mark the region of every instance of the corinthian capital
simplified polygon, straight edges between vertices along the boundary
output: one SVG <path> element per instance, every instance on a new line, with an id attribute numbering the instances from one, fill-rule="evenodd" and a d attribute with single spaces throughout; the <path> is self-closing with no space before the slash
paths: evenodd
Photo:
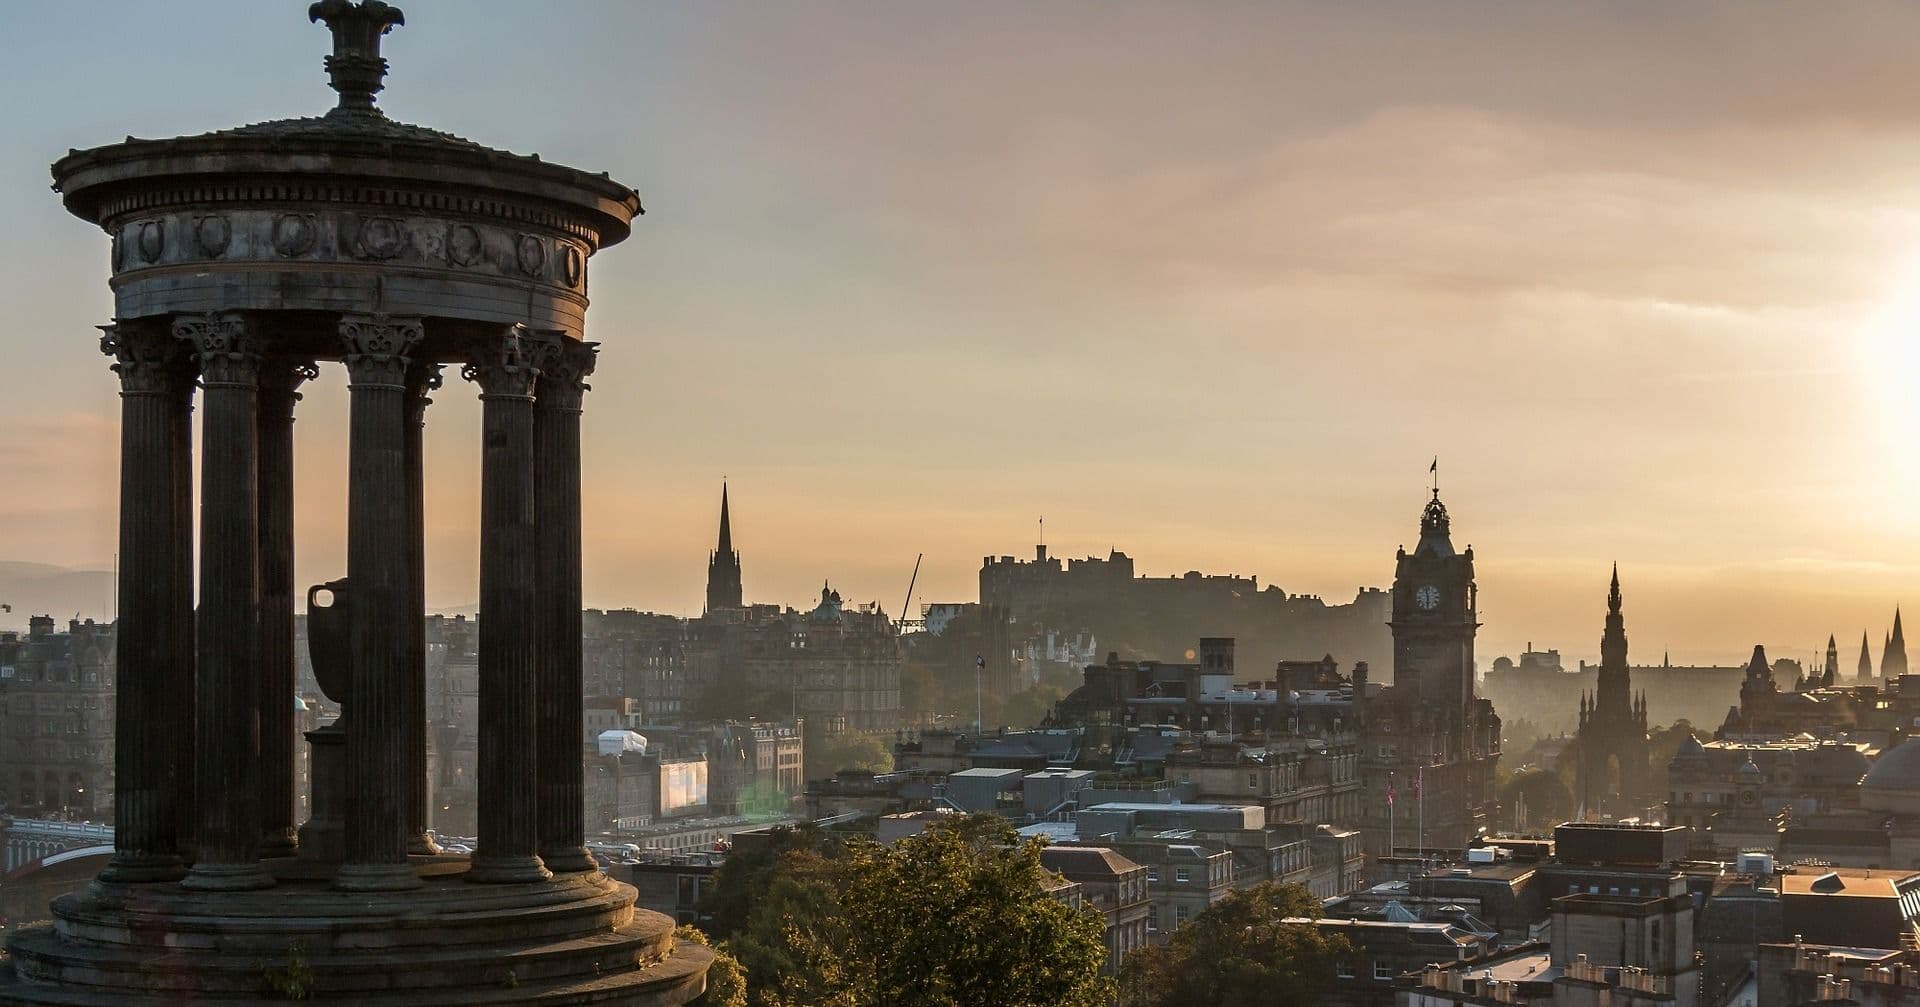
<path id="1" fill-rule="evenodd" d="M 161 395 L 173 391 L 182 355 L 179 342 L 167 334 L 155 328 L 116 323 L 99 326 L 102 333 L 100 344 L 102 352 L 113 359 L 112 368 L 120 378 L 123 395 Z"/>
<path id="2" fill-rule="evenodd" d="M 584 379 L 593 372 L 596 361 L 598 344 L 569 338 L 564 332 L 550 331 L 533 336 L 534 355 L 540 374 L 538 385 L 539 404 L 544 407 L 575 411 L 580 410 L 583 395 L 590 387 Z"/>
<path id="3" fill-rule="evenodd" d="M 531 398 L 536 380 L 541 373 L 532 356 L 531 336 L 525 326 L 517 324 L 507 328 L 496 343 L 480 349 L 462 369 L 462 377 L 481 386 L 483 398 Z"/>
<path id="4" fill-rule="evenodd" d="M 251 387 L 257 385 L 260 358 L 258 337 L 242 314 L 232 312 L 217 314 L 175 317 L 172 326 L 173 335 L 192 347 L 200 367 L 202 385 L 208 387 L 227 385 Z"/>
<path id="5" fill-rule="evenodd" d="M 349 371 L 351 386 L 388 386 L 404 389 L 411 360 L 408 355 L 424 337 L 423 321 L 417 316 L 349 315 L 341 316 L 338 329 L 345 351 L 344 361 Z"/>
<path id="6" fill-rule="evenodd" d="M 302 398 L 297 389 L 304 383 L 318 377 L 318 369 L 314 361 L 281 357 L 269 357 L 261 363 L 260 375 L 261 407 L 265 416 L 269 410 L 279 418 L 290 420 L 295 404 Z"/>

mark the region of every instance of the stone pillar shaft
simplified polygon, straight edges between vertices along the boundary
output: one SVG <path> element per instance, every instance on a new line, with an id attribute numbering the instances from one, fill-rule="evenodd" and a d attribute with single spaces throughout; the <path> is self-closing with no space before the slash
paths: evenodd
<path id="1" fill-rule="evenodd" d="M 597 871 L 597 863 L 585 848 L 583 764 L 579 732 L 582 703 L 581 484 L 580 451 L 581 402 L 594 361 L 594 346 L 551 332 L 538 341 L 540 374 L 534 414 L 535 453 L 536 571 L 537 776 L 540 856 L 555 874 Z"/>
<path id="2" fill-rule="evenodd" d="M 532 392 L 538 372 L 528 357 L 522 328 L 515 326 L 462 371 L 483 388 L 483 435 L 479 641 L 478 845 L 467 877 L 471 881 L 502 883 L 538 881 L 550 876 L 539 857 L 536 815 L 536 693 L 534 655 L 534 413 Z"/>
<path id="3" fill-rule="evenodd" d="M 183 353 L 184 372 L 176 387 L 176 407 L 173 413 L 173 471 L 171 504 L 173 583 L 180 590 L 169 602 L 170 646 L 173 656 L 164 708 L 169 723 L 181 725 L 172 735 L 171 750 L 157 753 L 162 760 L 170 757 L 175 791 L 176 846 L 189 862 L 196 858 L 198 824 L 196 730 L 197 634 L 194 585 L 196 569 L 195 554 L 194 457 L 192 412 L 197 370 L 192 352 Z"/>
<path id="4" fill-rule="evenodd" d="M 102 351 L 113 357 L 122 388 L 119 618 L 116 641 L 115 855 L 100 879 L 115 883 L 179 880 L 186 870 L 177 841 L 177 768 L 169 755 L 170 724 L 154 712 L 166 708 L 175 675 L 175 598 L 191 595 L 192 584 L 176 582 L 175 550 L 183 546 L 175 534 L 174 493 L 176 414 L 191 401 L 177 386 L 192 383 L 191 373 L 182 373 L 179 342 L 162 328 L 129 324 L 103 327 Z"/>
<path id="5" fill-rule="evenodd" d="M 197 350 L 204 392 L 199 620 L 196 684 L 197 859 L 182 885 L 201 890 L 233 890 L 266 887 L 274 883 L 257 861 L 260 836 L 258 682 L 260 587 L 258 544 L 258 341 L 243 316 L 232 314 L 176 318 L 173 331 Z"/>
<path id="6" fill-rule="evenodd" d="M 318 374 L 311 362 L 274 359 L 264 362 L 259 394 L 259 551 L 260 557 L 259 684 L 261 853 L 271 856 L 291 856 L 297 845 L 294 799 L 294 775 L 297 727 L 294 716 L 296 657 L 294 558 L 293 410 L 300 397 L 296 387 Z"/>
<path id="7" fill-rule="evenodd" d="M 349 694 L 342 713 L 347 735 L 345 862 L 335 878 L 336 888 L 380 891 L 413 888 L 421 883 L 407 862 L 407 810 L 405 715 L 411 640 L 407 610 L 412 603 L 406 467 L 408 355 L 425 333 L 420 318 L 347 315 L 339 323 L 350 376 L 350 424 L 348 578 L 351 610 Z"/>
<path id="8" fill-rule="evenodd" d="M 413 854 L 431 855 L 441 852 L 429 836 L 431 787 L 427 783 L 426 706 L 427 646 L 425 620 L 423 427 L 430 392 L 441 387 L 440 364 L 415 365 L 408 379 L 405 461 L 407 488 L 408 606 L 406 613 L 409 627 L 404 722 L 407 759 L 405 767 L 408 849 Z"/>

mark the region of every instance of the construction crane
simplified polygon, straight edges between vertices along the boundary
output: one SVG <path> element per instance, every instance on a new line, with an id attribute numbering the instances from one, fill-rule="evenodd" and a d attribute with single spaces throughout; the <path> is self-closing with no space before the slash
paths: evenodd
<path id="1" fill-rule="evenodd" d="M 924 556 L 924 552 L 916 555 L 916 560 L 905 599 L 901 610 L 900 617 L 896 622 L 896 635 L 903 635 L 908 618 L 908 614 L 911 604 L 914 588 L 917 583 L 917 574 Z"/>

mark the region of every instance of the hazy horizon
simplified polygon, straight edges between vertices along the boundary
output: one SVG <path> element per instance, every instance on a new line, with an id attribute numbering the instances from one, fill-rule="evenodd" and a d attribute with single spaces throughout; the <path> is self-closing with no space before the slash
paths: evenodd
<path id="1" fill-rule="evenodd" d="M 898 611 L 917 552 L 927 554 L 914 601 L 972 600 L 982 555 L 1031 556 L 1040 514 L 1054 556 L 1128 552 L 1144 574 L 1237 573 L 1336 603 L 1391 580 L 1395 546 L 1412 544 L 1433 455 L 1460 545 L 1475 545 L 1482 605 L 1481 667 L 1532 642 L 1577 660 L 1597 656 L 1609 564 L 1620 562 L 1634 663 L 1739 663 L 1753 647 L 1805 661 L 1834 633 L 1849 674 L 1866 630 L 1874 651 L 1920 576 L 1920 412 L 1909 399 L 1920 348 L 1920 85 L 1908 52 L 1920 7 L 1883 3 L 1649 5 L 1450 3 L 985 6 L 521 4 L 406 0 L 381 106 L 394 117 L 611 175 L 639 189 L 649 208 L 630 241 L 593 259 L 589 335 L 604 347 L 585 410 L 586 603 L 697 615 L 723 476 L 729 480 L 748 599 L 802 605 L 828 578 L 846 597 Z M 0 559 L 107 570 L 116 544 L 118 391 L 93 329 L 110 316 L 105 237 L 60 208 L 46 165 L 68 149 L 317 113 L 331 104 L 305 5 L 230 1 L 192 9 L 196 45 L 156 59 L 151 40 L 178 39 L 182 7 L 140 4 L 0 6 L 0 80 L 12 94 L 0 164 L 0 293 L 12 310 L 0 333 L 0 455 L 16 491 L 0 501 Z M 468 605 L 477 595 L 478 402 L 452 375 L 428 415 L 429 605 Z M 297 412 L 299 583 L 344 572 L 345 379 L 327 366 Z M 559 56 L 563 83 L 528 76 Z"/>

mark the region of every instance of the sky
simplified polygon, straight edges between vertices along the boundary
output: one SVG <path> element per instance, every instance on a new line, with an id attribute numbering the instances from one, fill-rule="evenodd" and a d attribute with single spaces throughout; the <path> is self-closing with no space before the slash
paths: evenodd
<path id="1" fill-rule="evenodd" d="M 1849 668 L 1863 630 L 1878 644 L 1897 604 L 1920 605 L 1920 407 L 1920 79 L 1910 59 L 1920 4 L 1508 2 L 791 4 L 403 0 L 408 22 L 388 38 L 387 114 L 613 176 L 639 189 L 648 209 L 631 239 L 592 260 L 589 336 L 604 345 L 585 413 L 586 602 L 697 615 L 722 478 L 729 482 L 749 599 L 801 604 L 824 582 L 897 613 L 921 553 L 915 603 L 973 599 L 982 555 L 1031 553 L 1041 515 L 1055 555 L 1130 553 L 1143 573 L 1234 572 L 1338 602 L 1391 579 L 1394 547 L 1412 543 L 1434 456 L 1459 545 L 1476 547 L 1483 661 L 1533 645 L 1597 656 L 1609 563 L 1620 562 L 1635 661 L 1738 662 L 1756 645 L 1804 660 L 1837 634 Z M 1 559 L 106 569 L 116 544 L 117 398 L 94 328 L 111 317 L 104 235 L 60 208 L 46 166 L 68 149 L 324 111 L 326 34 L 298 2 L 0 4 L 0 305 Z M 478 406 L 473 390 L 449 380 L 428 418 L 429 604 L 456 609 L 477 598 Z M 344 572 L 345 375 L 336 364 L 308 389 L 297 424 L 300 583 Z"/>

